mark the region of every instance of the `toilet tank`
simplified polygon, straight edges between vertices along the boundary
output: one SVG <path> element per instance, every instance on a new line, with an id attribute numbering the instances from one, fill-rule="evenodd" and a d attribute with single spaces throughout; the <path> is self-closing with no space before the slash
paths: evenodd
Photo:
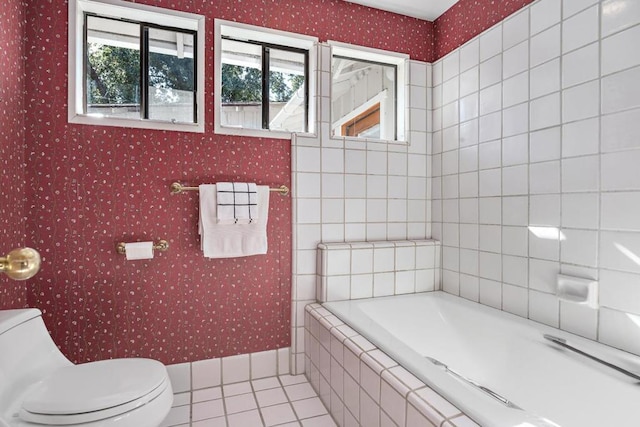
<path id="1" fill-rule="evenodd" d="M 29 387 L 53 371 L 61 367 L 71 365 L 70 361 L 61 353 L 51 338 L 43 321 L 39 310 L 35 309 L 0 310 L 0 420 L 5 416 L 12 405 L 21 400 L 21 396 L 26 392 Z"/>

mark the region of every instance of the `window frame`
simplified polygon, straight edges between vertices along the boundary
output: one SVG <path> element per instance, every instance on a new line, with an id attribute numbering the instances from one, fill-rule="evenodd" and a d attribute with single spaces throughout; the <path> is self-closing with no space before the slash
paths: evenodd
<path id="1" fill-rule="evenodd" d="M 214 96 L 214 129 L 216 134 L 239 135 L 254 137 L 265 137 L 279 139 L 290 139 L 293 133 L 306 134 L 314 134 L 316 130 L 316 119 L 317 109 L 314 101 L 316 96 L 315 90 L 316 86 L 316 54 L 318 39 L 314 37 L 219 19 L 215 19 L 215 44 L 214 59 L 215 63 L 214 76 L 214 94 L 222 94 L 222 80 L 221 76 L 222 64 L 221 56 L 222 50 L 221 46 L 223 38 L 241 42 L 254 44 L 271 48 L 305 54 L 306 65 L 305 92 L 305 107 L 307 114 L 304 131 L 293 132 L 278 130 L 233 127 L 222 125 L 221 120 L 222 105 L 221 96 Z M 269 91 L 262 90 L 262 124 L 264 127 L 265 115 L 265 99 L 268 113 L 268 102 Z M 262 60 L 263 67 L 268 58 L 263 55 Z M 266 73 L 262 73 L 263 87 Z"/>
<path id="2" fill-rule="evenodd" d="M 204 133 L 206 120 L 205 115 L 205 16 L 116 0 L 70 0 L 69 4 L 68 107 L 68 123 L 137 128 Z M 195 123 L 184 123 L 150 119 L 140 118 L 99 117 L 86 113 L 87 103 L 86 80 L 87 37 L 86 24 L 87 16 L 94 16 L 139 24 L 141 28 L 141 46 L 143 42 L 142 34 L 145 27 L 194 34 L 194 84 L 195 94 L 194 117 Z M 143 80 L 143 74 L 149 75 L 144 65 L 141 50 L 141 84 Z M 141 95 L 141 109 L 148 109 L 148 103 Z"/>
<path id="3" fill-rule="evenodd" d="M 344 139 L 356 141 L 365 141 L 375 140 L 383 142 L 402 143 L 408 143 L 408 129 L 409 131 L 407 109 L 409 107 L 406 94 L 408 86 L 407 70 L 409 69 L 409 55 L 405 54 L 360 46 L 330 40 L 326 42 L 331 47 L 330 63 L 332 65 L 334 57 L 347 58 L 354 59 L 359 61 L 382 65 L 395 67 L 395 86 L 396 96 L 394 100 L 395 118 L 395 124 L 394 139 L 378 139 L 350 136 L 334 136 L 331 130 L 331 138 L 338 139 Z M 330 65 L 330 74 L 331 88 L 333 85 L 333 81 L 332 66 Z M 380 102 L 377 96 L 368 101 L 374 103 Z M 333 116 L 332 110 L 330 122 L 332 130 L 334 121 Z M 329 95 L 333 101 L 332 97 L 333 89 L 331 89 Z"/>

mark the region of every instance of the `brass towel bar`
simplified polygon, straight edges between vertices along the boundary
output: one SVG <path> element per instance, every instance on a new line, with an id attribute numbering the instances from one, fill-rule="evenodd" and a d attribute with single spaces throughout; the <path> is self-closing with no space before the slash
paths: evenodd
<path id="1" fill-rule="evenodd" d="M 193 187 L 183 186 L 181 183 L 175 182 L 170 185 L 170 190 L 171 194 L 179 194 L 185 191 L 199 191 L 199 187 Z M 280 187 L 268 189 L 272 192 L 278 192 L 282 196 L 287 196 L 290 192 L 289 188 L 285 185 L 281 185 Z"/>

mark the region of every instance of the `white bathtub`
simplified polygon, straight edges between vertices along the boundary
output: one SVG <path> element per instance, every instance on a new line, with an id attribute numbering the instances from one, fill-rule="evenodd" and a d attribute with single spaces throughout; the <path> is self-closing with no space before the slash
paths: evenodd
<path id="1" fill-rule="evenodd" d="M 326 303 L 325 307 L 364 336 L 428 385 L 440 393 L 482 426 L 518 427 L 541 426 L 583 427 L 640 426 L 640 381 L 544 338 L 545 333 L 564 339 L 566 343 L 640 376 L 640 358 L 586 339 L 441 292 L 417 294 Z M 509 407 L 497 398 L 462 380 L 451 370 L 487 388 L 519 407 Z M 427 358 L 439 361 L 448 366 L 448 370 Z"/>

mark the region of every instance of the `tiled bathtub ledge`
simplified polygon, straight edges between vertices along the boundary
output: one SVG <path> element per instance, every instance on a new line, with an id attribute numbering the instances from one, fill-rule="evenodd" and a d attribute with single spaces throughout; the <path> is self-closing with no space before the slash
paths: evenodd
<path id="1" fill-rule="evenodd" d="M 367 340 L 319 304 L 306 305 L 305 320 L 305 372 L 311 384 L 339 426 L 383 427 L 387 426 L 408 427 L 470 427 L 478 425 L 450 403 L 402 367 Z"/>

